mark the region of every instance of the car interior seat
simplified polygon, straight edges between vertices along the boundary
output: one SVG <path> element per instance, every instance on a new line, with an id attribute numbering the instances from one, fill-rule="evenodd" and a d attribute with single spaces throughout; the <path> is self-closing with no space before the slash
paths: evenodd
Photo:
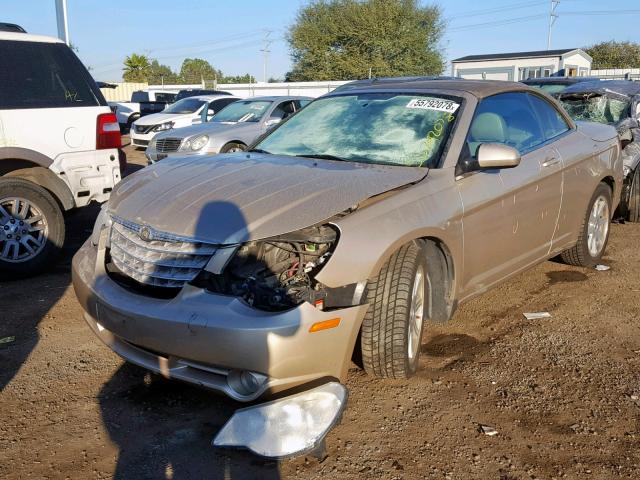
<path id="1" fill-rule="evenodd" d="M 485 112 L 479 114 L 474 120 L 470 129 L 468 144 L 471 156 L 475 157 L 480 144 L 485 143 L 506 143 L 507 139 L 507 134 L 506 123 L 503 117 L 493 112 Z"/>

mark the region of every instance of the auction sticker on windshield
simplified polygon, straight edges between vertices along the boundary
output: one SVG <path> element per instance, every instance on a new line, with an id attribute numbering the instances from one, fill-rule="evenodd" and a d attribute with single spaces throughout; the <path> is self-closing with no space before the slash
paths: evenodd
<path id="1" fill-rule="evenodd" d="M 458 109 L 459 106 L 460 105 L 450 100 L 448 100 L 430 97 L 423 98 L 415 98 L 410 100 L 406 107 L 406 108 L 419 109 L 431 110 L 447 112 L 452 113 Z"/>

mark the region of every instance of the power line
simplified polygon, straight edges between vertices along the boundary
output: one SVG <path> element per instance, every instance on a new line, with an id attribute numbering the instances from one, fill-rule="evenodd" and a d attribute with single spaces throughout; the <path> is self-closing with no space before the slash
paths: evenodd
<path id="1" fill-rule="evenodd" d="M 449 31 L 460 31 L 488 27 L 505 25 L 533 20 L 547 17 L 547 14 L 536 14 L 538 15 L 533 15 L 513 18 L 509 19 L 487 22 L 465 25 L 450 28 Z"/>
<path id="2" fill-rule="evenodd" d="M 546 1 L 532 1 L 524 2 L 517 4 L 506 5 L 497 7 L 493 7 L 488 9 L 480 9 L 473 11 L 469 11 L 463 14 L 457 14 L 447 20 L 454 21 L 460 18 L 465 18 L 475 16 L 480 16 L 500 12 L 510 11 L 515 10 L 533 7 L 543 5 L 547 3 Z"/>
<path id="3" fill-rule="evenodd" d="M 196 44 L 190 44 L 172 47 L 165 47 L 150 49 L 142 49 L 145 51 L 149 51 L 148 56 L 154 52 L 159 52 L 194 48 L 199 49 L 228 42 L 242 38 L 245 39 L 253 37 L 261 36 L 263 32 L 257 31 L 235 34 L 216 40 L 205 42 L 206 43 L 200 42 Z M 112 63 L 99 65 L 96 67 L 100 68 L 120 65 L 123 61 L 119 60 Z M 167 56 L 163 56 L 155 58 L 170 58 Z M 190 52 L 193 53 L 202 53 L 200 52 Z M 182 56 L 182 54 L 176 56 Z M 207 51 L 206 49 L 203 53 Z"/>
<path id="4" fill-rule="evenodd" d="M 574 16 L 581 15 L 579 16 L 586 15 L 633 15 L 640 14 L 640 10 L 610 10 L 608 11 L 595 11 L 573 12 L 561 12 L 565 15 L 570 15 Z"/>
<path id="5" fill-rule="evenodd" d="M 214 53 L 220 51 L 224 51 L 235 50 L 246 47 L 253 46 L 260 44 L 262 40 L 253 40 L 247 42 L 239 43 L 234 45 L 230 45 L 213 49 L 209 49 L 205 51 L 195 52 L 196 55 L 199 55 L 207 53 Z M 121 62 L 108 65 L 104 65 L 95 67 L 94 70 L 96 73 L 110 70 L 115 67 L 122 66 L 123 62 Z M 176 54 L 178 55 L 160 56 L 155 59 L 159 60 L 165 60 L 175 58 L 184 58 L 186 54 Z"/>

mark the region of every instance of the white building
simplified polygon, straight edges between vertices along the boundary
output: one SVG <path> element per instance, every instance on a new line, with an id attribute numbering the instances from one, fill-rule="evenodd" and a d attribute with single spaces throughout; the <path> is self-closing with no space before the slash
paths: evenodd
<path id="1" fill-rule="evenodd" d="M 487 79 L 517 81 L 529 78 L 549 77 L 554 75 L 567 76 L 590 76 L 592 58 L 580 48 L 572 49 L 551 50 L 480 55 L 471 55 L 452 60 L 452 74 L 466 79 Z"/>

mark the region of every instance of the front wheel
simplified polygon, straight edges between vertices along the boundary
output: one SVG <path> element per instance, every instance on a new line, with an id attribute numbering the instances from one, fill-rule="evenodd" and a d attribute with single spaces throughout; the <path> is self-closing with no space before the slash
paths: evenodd
<path id="1" fill-rule="evenodd" d="M 407 378 L 414 374 L 418 367 L 424 320 L 428 311 L 430 289 L 426 272 L 426 258 L 423 250 L 417 243 L 413 242 L 404 246 L 387 261 L 377 276 L 368 284 L 368 297 L 369 307 L 364 319 L 361 332 L 361 342 L 362 361 L 366 371 L 378 377 Z"/>
<path id="2" fill-rule="evenodd" d="M 220 149 L 220 153 L 229 153 L 240 152 L 245 151 L 247 147 L 244 144 L 235 142 L 231 142 L 223 146 L 221 150 Z"/>
<path id="3" fill-rule="evenodd" d="M 64 217 L 59 206 L 52 196 L 43 188 L 31 182 L 18 178 L 1 178 L 0 183 L 0 279 L 5 280 L 27 277 L 37 274 L 51 264 L 51 260 L 61 249 L 64 243 L 65 231 Z"/>
<path id="4" fill-rule="evenodd" d="M 561 259 L 566 263 L 572 265 L 586 267 L 592 267 L 600 262 L 606 248 L 609 236 L 611 216 L 611 190 L 609 186 L 601 182 L 596 189 L 592 197 L 580 230 L 580 235 L 575 246 L 561 253 Z"/>

